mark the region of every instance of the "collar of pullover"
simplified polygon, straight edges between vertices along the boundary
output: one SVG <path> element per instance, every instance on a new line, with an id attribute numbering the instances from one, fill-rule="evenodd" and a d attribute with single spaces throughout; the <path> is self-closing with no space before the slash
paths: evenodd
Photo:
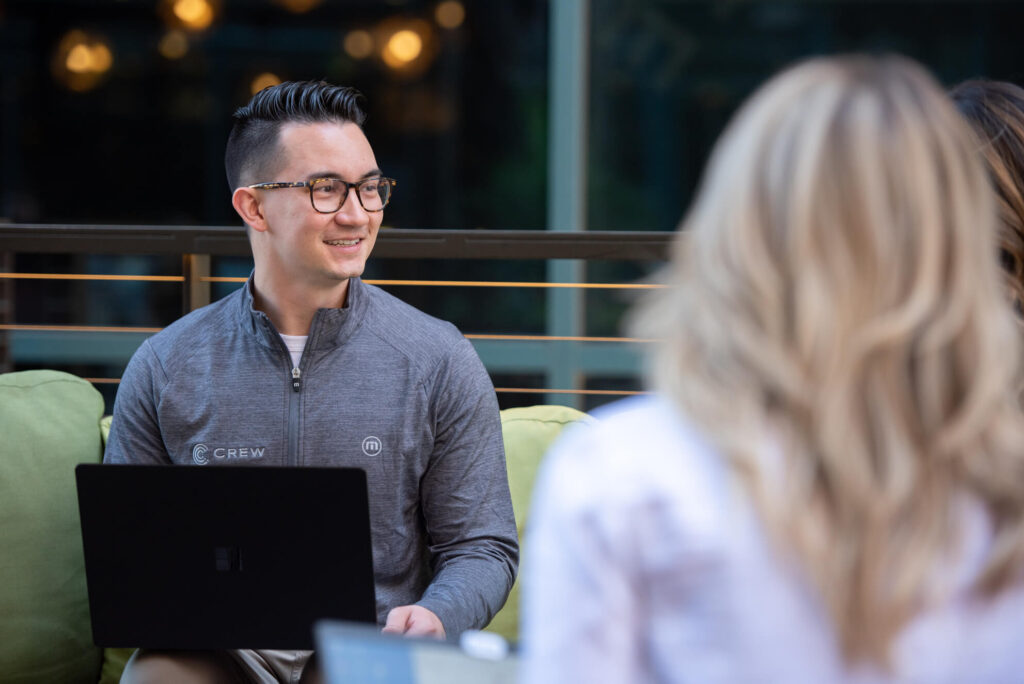
<path id="1" fill-rule="evenodd" d="M 322 350 L 340 346 L 356 331 L 364 313 L 366 295 L 361 278 L 354 277 L 349 280 L 346 306 L 342 308 L 322 308 L 317 310 L 313 318 L 306 344 L 307 349 Z M 276 349 L 282 345 L 278 331 L 265 313 L 254 308 L 253 287 L 253 273 L 242 289 L 240 301 L 240 319 L 245 327 L 260 340 L 261 344 Z"/>

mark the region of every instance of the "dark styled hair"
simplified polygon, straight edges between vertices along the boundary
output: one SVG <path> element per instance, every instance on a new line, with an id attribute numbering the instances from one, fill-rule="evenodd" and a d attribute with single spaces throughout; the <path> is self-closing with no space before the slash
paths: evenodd
<path id="1" fill-rule="evenodd" d="M 261 181 L 255 178 L 265 171 L 269 161 L 277 157 L 277 145 L 280 128 L 286 123 L 350 122 L 362 127 L 365 120 L 364 97 L 358 90 L 350 87 L 335 86 L 322 81 L 290 81 L 261 90 L 245 105 L 236 110 L 233 116 L 235 122 L 228 139 L 225 154 L 225 167 L 231 192 L 244 184 Z"/>
<path id="2" fill-rule="evenodd" d="M 1008 82 L 981 80 L 968 80 L 954 87 L 950 94 L 956 105 L 973 129 L 992 182 L 997 192 L 1000 218 L 999 238 L 1000 258 L 1007 275 L 1007 282 L 1011 298 L 1018 313 L 1024 312 L 1024 89 Z"/>

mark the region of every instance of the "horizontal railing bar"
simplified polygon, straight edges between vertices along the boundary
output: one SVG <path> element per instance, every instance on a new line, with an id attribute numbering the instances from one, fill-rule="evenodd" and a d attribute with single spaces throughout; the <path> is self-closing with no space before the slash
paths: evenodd
<path id="1" fill-rule="evenodd" d="M 636 283 L 560 283 L 513 281 L 460 281 L 438 280 L 394 280 L 366 279 L 365 282 L 380 286 L 430 286 L 453 287 L 553 288 L 603 289 L 657 289 L 666 287 L 660 284 Z M 18 273 L 8 273 L 0 272 L 0 279 L 61 280 L 88 281 L 170 282 L 184 282 L 184 276 L 99 274 Z M 224 283 L 245 283 L 248 277 L 204 277 L 198 278 L 201 282 Z"/>
<path id="2" fill-rule="evenodd" d="M 129 281 L 134 282 L 138 281 L 153 282 L 184 282 L 184 276 L 135 275 L 97 274 L 68 274 L 46 273 L 0 273 L 0 279 L 58 280 L 93 281 Z"/>
<path id="3" fill-rule="evenodd" d="M 164 329 L 160 327 L 135 327 L 113 326 L 86 326 L 64 325 L 18 324 L 0 324 L 0 330 L 19 331 L 64 332 L 76 332 L 151 333 L 155 334 Z"/>
<path id="4" fill-rule="evenodd" d="M 656 341 L 652 339 L 637 338 L 584 336 L 556 336 L 512 334 L 465 334 L 466 339 L 489 340 L 537 341 L 568 341 L 591 342 L 617 342 L 640 343 L 650 343 Z"/>
<path id="5" fill-rule="evenodd" d="M 440 259 L 573 259 L 627 261 L 665 261 L 675 233 L 668 231 L 574 231 L 570 232 L 539 230 L 460 230 L 385 228 L 380 231 L 374 251 L 374 258 Z M 136 254 L 208 254 L 218 256 L 252 256 L 245 229 L 234 226 L 187 226 L 0 223 L 0 251 L 95 254 L 99 253 Z"/>
<path id="6" fill-rule="evenodd" d="M 27 324 L 0 324 L 0 331 L 71 332 L 136 333 L 150 333 L 154 334 L 160 332 L 163 328 L 155 327 L 93 326 Z M 471 333 L 463 335 L 468 339 L 485 340 L 525 341 L 560 341 L 595 342 L 649 343 L 655 340 L 640 338 L 587 336 L 558 336 L 503 334 L 475 334 Z"/>
<path id="7" fill-rule="evenodd" d="M 659 284 L 633 283 L 584 283 L 493 281 L 441 281 L 419 280 L 390 280 L 369 279 L 365 282 L 380 286 L 427 286 L 460 287 L 545 288 L 609 289 L 655 289 L 665 287 Z"/>
<path id="8" fill-rule="evenodd" d="M 195 227 L 181 226 L 65 224 L 10 224 L 0 224 L 0 250 L 19 252 L 149 254 L 175 254 L 196 253 L 226 256 L 252 256 L 245 232 L 241 227 L 213 226 Z"/>
<path id="9" fill-rule="evenodd" d="M 585 395 L 602 395 L 625 396 L 648 394 L 650 393 L 645 391 L 613 390 L 559 389 L 514 388 L 500 388 L 496 387 L 495 391 L 501 393 L 518 393 L 541 394 L 562 394 Z"/>
<path id="10" fill-rule="evenodd" d="M 381 286 L 427 286 L 458 287 L 549 288 L 608 289 L 659 289 L 665 286 L 660 284 L 632 283 L 562 283 L 511 281 L 461 281 L 439 280 L 397 280 L 365 279 L 366 283 Z M 247 281 L 248 277 L 226 277 L 212 276 L 199 278 L 205 282 L 230 283 L 242 283 Z"/>
<path id="11" fill-rule="evenodd" d="M 650 392 L 643 391 L 621 390 L 554 389 L 524 388 L 517 388 L 495 387 L 495 393 L 551 394 L 584 395 L 625 396 L 648 394 Z M 83 379 L 94 384 L 119 384 L 121 380 L 117 378 L 84 377 Z"/>

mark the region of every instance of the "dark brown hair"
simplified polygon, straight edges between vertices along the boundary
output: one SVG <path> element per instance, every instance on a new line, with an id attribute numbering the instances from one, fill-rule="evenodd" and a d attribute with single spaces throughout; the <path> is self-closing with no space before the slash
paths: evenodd
<path id="1" fill-rule="evenodd" d="M 263 89 L 233 114 L 235 122 L 228 140 L 225 155 L 226 174 L 231 191 L 244 184 L 256 182 L 252 177 L 266 171 L 269 161 L 276 157 L 278 136 L 281 126 L 286 123 L 350 122 L 362 128 L 365 120 L 364 96 L 355 88 L 338 86 L 321 81 L 291 81 Z"/>
<path id="2" fill-rule="evenodd" d="M 1006 272 L 1009 290 L 1015 308 L 1019 314 L 1024 314 L 1024 89 L 1008 82 L 981 80 L 970 80 L 957 85 L 950 93 L 957 107 L 969 122 L 978 139 L 980 148 L 998 197 L 1000 225 L 999 244 L 1001 261 Z"/>

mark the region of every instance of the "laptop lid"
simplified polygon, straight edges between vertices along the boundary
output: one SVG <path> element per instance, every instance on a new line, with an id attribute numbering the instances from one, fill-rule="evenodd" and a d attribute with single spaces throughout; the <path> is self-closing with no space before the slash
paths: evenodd
<path id="1" fill-rule="evenodd" d="M 317 622 L 315 629 L 318 661 L 326 684 L 515 684 L 518 676 L 518 657 L 508 654 L 508 644 L 497 634 L 470 631 L 462 635 L 459 644 L 431 639 L 406 637 L 390 634 L 381 634 L 378 627 L 332 620 Z"/>
<path id="2" fill-rule="evenodd" d="M 366 474 L 356 468 L 157 466 L 84 464 L 75 467 L 93 636 L 96 646 L 171 649 L 312 648 L 314 622 L 325 617 L 376 624 L 376 613 Z"/>

